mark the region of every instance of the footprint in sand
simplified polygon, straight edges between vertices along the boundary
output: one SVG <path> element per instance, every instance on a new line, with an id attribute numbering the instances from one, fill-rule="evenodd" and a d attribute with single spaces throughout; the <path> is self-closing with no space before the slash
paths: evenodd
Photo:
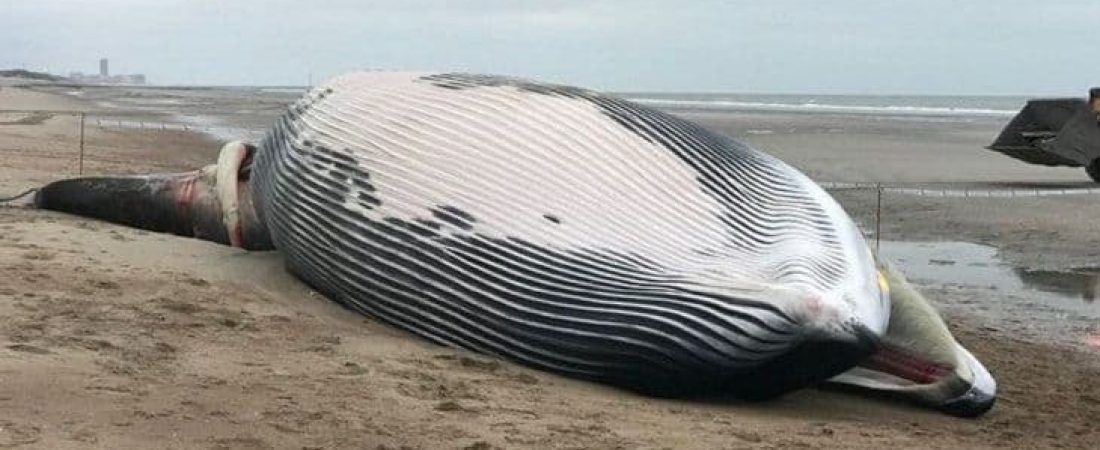
<path id="1" fill-rule="evenodd" d="M 40 439 L 41 432 L 41 428 L 37 426 L 5 420 L 0 420 L 0 447 L 8 448 L 35 443 Z"/>
<path id="2" fill-rule="evenodd" d="M 26 344 L 10 344 L 6 348 L 12 351 L 24 353 L 37 354 L 42 355 L 51 353 L 49 350 L 44 348 Z"/>
<path id="3" fill-rule="evenodd" d="M 57 256 L 55 253 L 45 250 L 33 250 L 23 253 L 21 258 L 34 261 L 48 261 L 53 259 Z"/>

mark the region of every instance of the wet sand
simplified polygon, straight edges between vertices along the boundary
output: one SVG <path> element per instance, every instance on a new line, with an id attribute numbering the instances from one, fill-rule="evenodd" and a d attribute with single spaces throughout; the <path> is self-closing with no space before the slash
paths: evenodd
<path id="1" fill-rule="evenodd" d="M 56 213 L 0 207 L 0 376 L 0 445 L 39 448 L 747 448 L 1091 448 L 1100 437 L 1094 418 L 1100 417 L 1100 365 L 1096 351 L 1020 332 L 1029 326 L 1025 316 L 1012 323 L 972 305 L 993 305 L 1005 293 L 983 287 L 924 284 L 960 340 L 988 365 L 1000 383 L 1001 399 L 989 414 L 974 420 L 956 419 L 889 400 L 830 390 L 808 389 L 768 403 L 748 404 L 728 399 L 660 400 L 542 373 L 484 357 L 434 346 L 338 307 L 286 274 L 276 253 L 249 253 L 194 240 L 134 230 Z M 861 116 L 741 113 L 717 115 L 685 113 L 712 127 L 737 134 L 823 180 L 1081 182 L 1083 170 L 1030 167 L 980 148 L 1001 124 L 989 119 L 961 123 L 884 120 Z M 884 235 L 897 240 L 957 240 L 986 243 L 1001 249 L 1004 260 L 1023 267 L 1067 268 L 1086 265 L 1095 254 L 1094 197 L 1060 197 L 971 204 L 900 195 L 887 201 Z M 186 132 L 95 129 L 86 137 L 93 152 L 85 167 L 92 174 L 190 169 L 213 160 L 218 144 L 206 136 Z M 0 125 L 0 194 L 74 174 L 74 159 L 64 158 L 72 142 L 73 117 L 58 115 L 33 124 Z M 61 106 L 97 109 L 95 103 L 5 89 L 0 90 L 0 105 L 71 102 Z M 859 192 L 837 195 L 855 217 L 866 220 L 874 198 Z M 1080 324 L 1081 339 L 1098 330 Z"/>

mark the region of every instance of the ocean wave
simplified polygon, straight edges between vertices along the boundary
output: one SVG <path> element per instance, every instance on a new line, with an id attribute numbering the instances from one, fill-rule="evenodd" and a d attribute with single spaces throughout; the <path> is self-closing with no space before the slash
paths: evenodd
<path id="1" fill-rule="evenodd" d="M 889 105 L 885 106 L 828 104 L 811 102 L 797 103 L 775 103 L 744 101 L 668 99 L 640 97 L 626 99 L 639 103 L 657 107 L 701 109 L 735 110 L 785 111 L 878 114 L 948 116 L 1012 116 L 1018 111 L 997 109 L 950 107 Z"/>
<path id="2" fill-rule="evenodd" d="M 272 93 L 277 93 L 300 94 L 309 91 L 310 88 L 304 87 L 265 87 L 260 89 L 261 92 Z"/>

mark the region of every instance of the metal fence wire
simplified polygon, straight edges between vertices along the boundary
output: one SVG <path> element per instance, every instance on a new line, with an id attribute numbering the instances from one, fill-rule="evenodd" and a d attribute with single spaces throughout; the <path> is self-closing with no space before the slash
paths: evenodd
<path id="1" fill-rule="evenodd" d="M 262 131 L 239 128 L 150 120 L 150 113 L 137 111 L 86 112 L 82 111 L 12 110 L 0 109 L 0 127 L 7 127 L 8 144 L 0 147 L 0 156 L 41 160 L 40 168 L 54 173 L 97 174 L 115 174 L 170 170 L 174 171 L 189 170 L 211 163 L 216 157 L 219 142 L 231 138 L 257 140 L 262 137 Z M 920 197 L 930 200 L 959 200 L 1001 199 L 1006 201 L 1042 197 L 1100 194 L 1100 185 L 1067 185 L 999 187 L 960 183 L 892 183 L 828 180 L 815 180 L 822 187 L 833 194 L 860 224 L 869 238 L 873 238 L 875 251 L 879 251 L 886 211 L 892 206 L 887 199 L 895 196 Z M 19 127 L 44 126 L 48 137 L 43 140 L 41 132 L 21 134 Z M 1011 208 L 1011 204 L 995 206 L 986 202 L 984 208 Z"/>
<path id="2" fill-rule="evenodd" d="M 256 140 L 263 136 L 261 132 L 250 129 L 150 120 L 148 112 L 129 112 L 123 111 L 101 112 L 34 110 L 0 110 L 0 131 L 5 132 L 5 144 L 0 146 L 0 154 L 10 158 L 41 160 L 40 169 L 52 172 L 84 174 L 129 173 L 152 170 L 185 170 L 188 164 L 209 164 L 210 152 L 216 152 L 219 143 L 231 136 L 241 139 Z M 204 150 L 195 153 L 196 148 Z"/>

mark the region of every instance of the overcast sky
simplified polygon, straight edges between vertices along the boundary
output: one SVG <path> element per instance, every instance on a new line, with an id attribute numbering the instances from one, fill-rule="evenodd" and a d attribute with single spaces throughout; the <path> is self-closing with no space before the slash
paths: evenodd
<path id="1" fill-rule="evenodd" d="M 1094 0 L 724 0 L 401 0 L 0 0 L 0 67 L 22 67 L 66 74 L 70 71 L 96 72 L 99 57 L 109 57 L 114 73 L 142 72 L 156 84 L 301 85 L 353 69 L 454 70 L 510 74 L 608 90 L 892 94 L 1083 94 L 1089 86 L 1100 85 L 1100 1 Z"/>

